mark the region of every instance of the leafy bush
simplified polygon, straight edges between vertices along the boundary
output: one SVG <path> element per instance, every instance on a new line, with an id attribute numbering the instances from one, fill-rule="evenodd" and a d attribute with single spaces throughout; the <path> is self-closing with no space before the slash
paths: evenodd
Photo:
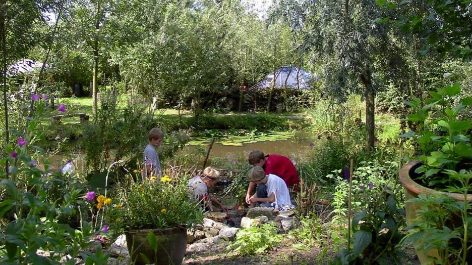
<path id="1" fill-rule="evenodd" d="M 282 239 L 282 235 L 277 234 L 277 228 L 270 224 L 263 224 L 259 227 L 252 227 L 247 229 L 239 230 L 236 237 L 236 241 L 229 245 L 227 249 L 232 250 L 243 256 L 256 254 L 265 252 L 274 248 L 280 243 Z"/>

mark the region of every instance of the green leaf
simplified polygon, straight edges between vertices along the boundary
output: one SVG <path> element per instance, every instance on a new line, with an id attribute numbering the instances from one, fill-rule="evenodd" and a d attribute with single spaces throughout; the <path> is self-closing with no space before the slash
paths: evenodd
<path id="1" fill-rule="evenodd" d="M 148 257 L 142 253 L 139 253 L 141 257 L 145 263 L 146 264 L 150 264 L 151 263 Z"/>
<path id="2" fill-rule="evenodd" d="M 459 84 L 460 83 L 455 83 L 454 85 L 450 86 L 446 86 L 445 91 L 446 95 L 451 96 L 453 96 L 459 94 L 461 90 L 461 88 Z"/>
<path id="3" fill-rule="evenodd" d="M 354 216 L 352 220 L 352 226 L 355 227 L 358 225 L 359 221 L 366 217 L 367 215 L 366 211 L 363 211 L 359 213 Z"/>
<path id="4" fill-rule="evenodd" d="M 471 106 L 472 104 L 472 97 L 466 97 L 468 98 L 464 98 L 461 100 L 461 104 L 465 106 Z"/>
<path id="5" fill-rule="evenodd" d="M 465 144 L 461 142 L 454 147 L 454 153 L 458 155 L 459 156 L 468 158 L 466 157 L 469 157 L 469 159 L 472 155 L 472 148 L 470 144 Z"/>
<path id="6" fill-rule="evenodd" d="M 407 138 L 411 137 L 415 135 L 415 132 L 411 130 L 406 133 L 402 134 L 396 137 L 401 138 Z"/>
<path id="7" fill-rule="evenodd" d="M 387 0 L 376 0 L 376 3 L 380 6 L 382 7 L 386 5 L 387 4 Z"/>
<path id="8" fill-rule="evenodd" d="M 425 176 L 426 177 L 428 177 L 434 175 L 440 171 L 439 169 L 430 169 L 426 171 Z"/>
<path id="9" fill-rule="evenodd" d="M 439 125 L 448 129 L 450 128 L 450 127 L 449 123 L 445 122 L 447 121 L 441 120 L 439 122 L 438 120 L 438 125 Z"/>
<path id="10" fill-rule="evenodd" d="M 465 120 L 464 121 L 460 121 L 451 123 L 450 126 L 451 129 L 457 132 L 464 131 L 465 131 L 469 130 L 472 126 L 471 121 Z"/>
<path id="11" fill-rule="evenodd" d="M 157 239 L 155 235 L 153 233 L 149 232 L 147 236 L 147 239 L 151 247 L 154 251 L 155 252 L 156 252 L 158 247 L 157 244 Z"/>
<path id="12" fill-rule="evenodd" d="M 354 241 L 353 252 L 355 255 L 359 255 L 372 241 L 372 233 L 367 231 L 362 230 L 358 230 L 354 235 Z"/>
<path id="13" fill-rule="evenodd" d="M 395 213 L 397 209 L 397 202 L 394 196 L 390 195 L 387 200 L 386 203 L 386 204 L 388 208 L 390 213 Z"/>

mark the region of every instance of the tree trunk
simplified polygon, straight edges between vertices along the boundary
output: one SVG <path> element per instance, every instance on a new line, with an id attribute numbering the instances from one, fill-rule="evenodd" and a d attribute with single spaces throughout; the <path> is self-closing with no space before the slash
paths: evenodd
<path id="1" fill-rule="evenodd" d="M 372 83 L 371 76 L 371 72 L 368 65 L 360 75 L 360 78 L 364 86 L 364 92 L 366 103 L 366 126 L 368 137 L 366 148 L 367 152 L 372 151 L 375 145 L 375 95 Z"/>
<path id="2" fill-rule="evenodd" d="M 95 33 L 95 37 L 93 50 L 94 56 L 93 77 L 92 81 L 93 83 L 93 112 L 95 120 L 96 121 L 98 121 L 98 106 L 97 102 L 98 86 L 97 82 L 98 72 L 99 50 L 99 40 L 100 18 L 100 2 L 102 1 L 97 1 L 97 12 L 96 16 Z"/>
<path id="3" fill-rule="evenodd" d="M 7 88 L 6 79 L 7 65 L 6 32 L 7 28 L 6 27 L 6 0 L 1 0 L 0 5 L 0 27 L 1 37 L 0 35 L 1 40 L 2 62 L 2 74 L 3 96 L 4 103 L 5 125 L 5 130 L 6 144 L 9 145 L 9 126 L 8 113 Z M 9 177 L 9 165 L 8 160 L 6 160 L 5 167 L 6 179 L 10 178 Z"/>

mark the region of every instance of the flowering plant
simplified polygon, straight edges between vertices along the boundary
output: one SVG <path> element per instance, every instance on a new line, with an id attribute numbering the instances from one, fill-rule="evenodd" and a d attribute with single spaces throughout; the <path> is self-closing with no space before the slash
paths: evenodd
<path id="1" fill-rule="evenodd" d="M 119 233 L 126 231 L 140 229 L 150 229 L 174 227 L 182 225 L 188 225 L 192 223 L 201 223 L 203 219 L 203 214 L 201 209 L 197 202 L 191 198 L 187 191 L 187 176 L 179 177 L 176 176 L 172 177 L 166 175 L 159 180 L 154 177 L 152 177 L 143 182 L 136 182 L 132 181 L 128 185 L 116 188 L 112 195 L 111 206 L 105 213 L 105 219 L 110 229 Z"/>

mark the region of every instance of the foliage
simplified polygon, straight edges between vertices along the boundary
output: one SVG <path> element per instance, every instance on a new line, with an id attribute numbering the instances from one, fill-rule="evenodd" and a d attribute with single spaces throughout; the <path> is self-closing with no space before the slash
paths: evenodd
<path id="1" fill-rule="evenodd" d="M 364 209 L 354 216 L 352 220 L 352 230 L 353 234 L 352 249 L 342 250 L 336 255 L 335 264 L 389 264 L 392 260 L 399 265 L 399 252 L 397 248 L 403 236 L 400 229 L 403 225 L 404 210 L 402 209 L 397 201 L 396 196 L 387 185 L 383 186 L 375 186 L 371 181 L 368 186 L 361 185 L 356 196 L 356 202 L 360 202 L 360 206 Z"/>
<path id="2" fill-rule="evenodd" d="M 398 204 L 397 208 L 393 209 L 393 205 L 401 202 L 403 197 L 400 186 L 396 177 L 398 170 L 398 163 L 389 161 L 381 162 L 375 160 L 368 162 L 361 162 L 359 166 L 354 170 L 354 174 L 352 180 L 352 189 L 351 210 L 358 218 L 356 222 L 352 224 L 353 231 L 366 231 L 372 233 L 372 241 L 365 245 L 364 248 L 371 243 L 373 249 L 369 250 L 370 258 L 374 259 L 378 255 L 382 254 L 383 250 L 388 250 L 386 255 L 394 255 L 393 249 L 398 243 L 398 229 L 404 220 L 399 209 L 404 205 Z M 332 202 L 333 214 L 331 225 L 333 228 L 331 236 L 337 246 L 343 245 L 347 242 L 346 237 L 347 233 L 346 224 L 349 191 L 348 174 L 343 177 L 331 174 L 326 177 L 335 179 L 335 189 Z M 349 255 L 349 259 L 355 260 L 360 253 L 354 253 L 343 252 L 342 256 Z M 386 228 L 387 222 L 391 238 L 379 233 L 382 229 Z M 338 170 L 333 173 L 339 174 L 342 170 Z M 365 222 L 358 223 L 361 219 Z M 365 232 L 359 232 L 360 235 Z M 376 240 L 379 236 L 380 240 Z"/>
<path id="3" fill-rule="evenodd" d="M 470 165 L 467 165 L 467 159 L 470 159 L 472 151 L 468 130 L 472 128 L 470 120 L 459 120 L 459 113 L 464 110 L 469 109 L 472 104 L 472 97 L 463 98 L 456 106 L 449 106 L 448 101 L 452 98 L 460 93 L 461 89 L 462 88 L 457 84 L 438 89 L 437 92 L 430 92 L 431 97 L 426 100 L 426 105 L 422 106 L 422 101 L 416 98 L 405 103 L 413 108 L 413 113 L 408 116 L 408 120 L 419 124 L 416 131 L 409 131 L 399 137 L 415 137 L 419 148 L 421 152 L 418 158 L 423 164 L 415 171 L 422 175 L 418 177 L 427 185 L 449 191 L 457 191 L 457 187 L 462 187 L 462 182 L 461 178 L 457 179 L 461 174 L 449 174 L 446 170 L 458 170 L 466 168 L 470 174 Z M 460 165 L 462 160 L 466 160 L 465 164 Z"/>
<path id="4" fill-rule="evenodd" d="M 197 201 L 191 199 L 187 190 L 187 182 L 188 176 L 175 174 L 171 177 L 166 175 L 159 180 L 154 176 L 142 182 L 131 181 L 129 185 L 116 187 L 111 197 L 112 201 L 112 205 L 106 213 L 106 221 L 110 228 L 117 232 L 121 232 L 129 230 L 144 229 L 166 228 L 195 223 L 201 223 L 203 219 L 202 211 Z"/>
<path id="5" fill-rule="evenodd" d="M 457 58 L 462 58 L 467 59 L 472 57 L 472 44 L 470 38 L 470 30 L 472 23 L 470 8 L 471 0 L 464 1 L 460 0 L 446 1 L 432 0 L 421 2 L 401 2 L 398 6 L 405 14 L 399 17 L 397 22 L 402 31 L 418 35 L 422 41 L 420 53 L 424 55 L 432 51 L 445 55 L 451 55 Z M 391 5 L 395 8 L 395 4 L 384 1 L 377 1 L 385 5 Z"/>
<path id="6" fill-rule="evenodd" d="M 282 239 L 282 235 L 277 234 L 277 229 L 274 225 L 268 224 L 263 224 L 259 227 L 253 227 L 246 229 L 238 231 L 236 237 L 236 241 L 229 245 L 227 249 L 234 251 L 243 256 L 256 254 L 259 253 L 263 253 L 276 247 L 280 243 Z"/>
<path id="7" fill-rule="evenodd" d="M 294 236 L 299 243 L 294 244 L 294 247 L 300 249 L 304 249 L 306 250 L 322 242 L 322 237 L 323 233 L 322 229 L 322 224 L 320 219 L 314 212 L 310 216 L 300 217 L 300 226 L 296 229 L 289 232 L 290 234 Z"/>
<path id="8" fill-rule="evenodd" d="M 2 180 L 0 184 L 0 215 L 2 226 L 0 233 L 0 263 L 60 264 L 60 260 L 68 255 L 73 257 L 65 263 L 74 265 L 77 261 L 76 257 L 81 254 L 87 264 L 93 261 L 106 265 L 108 257 L 99 250 L 94 254 L 87 253 L 85 249 L 90 245 L 91 238 L 97 233 L 86 219 L 78 219 L 83 203 L 81 197 L 84 187 L 79 178 L 71 179 L 60 172 L 53 172 L 43 149 L 35 144 L 43 137 L 39 125 L 43 116 L 47 116 L 51 109 L 47 107 L 45 98 L 35 94 L 31 97 L 31 105 L 27 112 L 31 114 L 23 131 L 15 130 L 16 141 L 5 146 L 0 164 L 3 168 L 8 160 L 10 166 L 8 180 L 5 171 L 0 171 Z M 39 255 L 39 251 L 45 251 L 46 255 Z M 43 167 L 38 166 L 41 162 Z M 60 109 L 65 109 L 64 105 Z"/>
<path id="9" fill-rule="evenodd" d="M 413 222 L 415 225 L 408 227 L 408 235 L 405 240 L 405 243 L 413 243 L 418 250 L 423 251 L 430 251 L 428 257 L 430 261 L 436 264 L 467 264 L 468 261 L 466 256 L 470 256 L 470 235 L 472 235 L 472 219 L 470 216 L 470 204 L 465 201 L 456 200 L 446 195 L 428 195 L 420 194 L 418 197 L 407 201 L 421 206 L 416 212 L 418 216 Z M 470 173 L 468 178 L 471 178 Z"/>

